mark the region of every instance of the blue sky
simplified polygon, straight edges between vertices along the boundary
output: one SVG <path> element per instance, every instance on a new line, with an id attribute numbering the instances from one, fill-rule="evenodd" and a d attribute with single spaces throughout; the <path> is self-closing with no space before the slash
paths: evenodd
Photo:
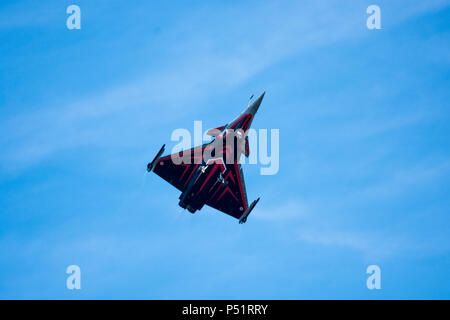
<path id="1" fill-rule="evenodd" d="M 83 299 L 104 298 L 167 299 L 350 299 L 437 299 L 450 298 L 450 128 L 450 1 L 441 1 L 243 1 L 78 1 L 1 1 L 0 12 L 0 298 Z M 164 142 L 171 148 L 170 133 L 177 128 L 193 128 L 193 120 L 202 120 L 205 128 L 219 126 L 234 118 L 246 105 L 250 95 L 268 91 L 253 124 L 254 128 L 280 129 L 280 171 L 274 176 L 260 176 L 260 165 L 247 165 L 244 169 L 249 199 L 262 198 L 245 225 L 239 225 L 234 219 L 206 207 L 194 216 L 178 207 L 178 191 L 155 175 L 146 175 L 145 166 Z M 66 29 L 66 6 L 76 3 L 82 11 L 82 30 Z M 66 267 L 72 264 L 81 266 L 82 290 L 66 290 Z M 366 8 L 372 4 L 380 5 L 382 30 L 366 29 Z M 366 289 L 366 267 L 373 264 L 381 266 L 381 290 Z"/>

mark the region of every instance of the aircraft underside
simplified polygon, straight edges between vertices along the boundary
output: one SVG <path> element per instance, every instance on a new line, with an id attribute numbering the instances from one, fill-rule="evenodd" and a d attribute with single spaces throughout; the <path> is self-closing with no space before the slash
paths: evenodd
<path id="1" fill-rule="evenodd" d="M 238 219 L 240 223 L 244 223 L 259 199 L 255 200 L 249 206 L 242 169 L 238 160 L 242 154 L 249 156 L 248 138 L 246 134 L 265 93 L 250 104 L 244 112 L 229 124 L 211 130 L 211 135 L 215 137 L 213 141 L 197 147 L 161 157 L 164 150 L 164 145 L 147 167 L 148 172 L 152 171 L 181 191 L 178 205 L 192 213 L 202 209 L 205 204 Z"/>

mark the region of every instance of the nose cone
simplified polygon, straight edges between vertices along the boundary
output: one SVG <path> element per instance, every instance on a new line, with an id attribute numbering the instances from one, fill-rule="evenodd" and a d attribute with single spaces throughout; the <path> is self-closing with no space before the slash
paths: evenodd
<path id="1" fill-rule="evenodd" d="M 261 103 L 265 94 L 265 92 L 263 92 L 260 96 L 249 105 L 245 112 L 246 113 L 250 114 L 253 116 L 255 115 L 258 110 Z"/>

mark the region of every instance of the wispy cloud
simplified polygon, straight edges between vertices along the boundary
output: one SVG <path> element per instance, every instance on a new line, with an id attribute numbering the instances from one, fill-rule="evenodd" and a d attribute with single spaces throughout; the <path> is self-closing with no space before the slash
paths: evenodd
<path id="1" fill-rule="evenodd" d="M 401 170 L 393 172 L 382 180 L 375 183 L 359 189 L 354 192 L 349 200 L 353 202 L 372 199 L 389 198 L 396 197 L 407 194 L 416 190 L 425 189 L 427 185 L 433 184 L 438 180 L 442 179 L 450 173 L 450 161 L 445 160 L 445 161 L 437 163 L 417 165 L 413 167 L 401 169 Z"/>
<path id="2" fill-rule="evenodd" d="M 361 253 L 364 257 L 364 259 L 371 259 L 375 261 L 381 261 L 392 256 L 405 251 L 409 248 L 409 243 L 399 235 L 391 235 L 362 232 L 336 230 L 325 228 L 303 228 L 299 230 L 299 240 L 310 244 L 339 249 L 340 248 L 354 250 Z"/>
<path id="3" fill-rule="evenodd" d="M 110 132 L 101 132 L 90 119 L 99 119 L 113 113 L 126 113 L 146 106 L 146 112 L 138 112 L 139 115 L 146 114 L 149 126 L 156 106 L 168 114 L 173 110 L 180 111 L 179 105 L 193 105 L 220 92 L 224 93 L 238 86 L 268 67 L 301 51 L 329 44 L 344 39 L 364 34 L 364 28 L 360 25 L 364 14 L 351 3 L 334 1 L 303 3 L 292 2 L 281 5 L 274 3 L 262 3 L 255 7 L 250 4 L 237 7 L 225 7 L 221 10 L 208 10 L 208 6 L 172 25 L 167 31 L 168 37 L 178 38 L 179 32 L 195 28 L 195 32 L 186 33 L 182 40 L 174 42 L 164 49 L 178 59 L 168 61 L 156 70 L 152 70 L 122 86 L 105 88 L 102 92 L 62 106 L 51 106 L 51 101 L 34 112 L 2 119 L 1 144 L 5 151 L 0 159 L 3 170 L 13 169 L 19 171 L 59 150 L 84 145 L 95 145 L 101 143 Z M 411 6 L 415 10 L 400 10 L 397 22 L 419 12 L 429 10 L 441 5 L 444 1 L 435 1 L 419 7 Z M 210 20 L 223 21 L 218 25 L 210 26 Z"/>
<path id="4" fill-rule="evenodd" d="M 420 209 L 403 212 L 400 206 L 411 197 L 419 197 L 429 188 L 441 184 L 446 178 L 450 172 L 450 165 L 448 161 L 428 162 L 420 165 L 383 175 L 376 180 L 350 190 L 343 191 L 338 189 L 321 193 L 319 191 L 310 196 L 303 195 L 301 199 L 276 201 L 277 206 L 260 208 L 254 213 L 254 219 L 275 221 L 281 225 L 286 226 L 286 230 L 295 230 L 295 240 L 322 247 L 353 250 L 359 253 L 367 260 L 374 260 L 383 261 L 401 256 L 419 257 L 430 256 L 447 252 L 449 248 L 445 241 L 447 231 L 439 207 L 439 203 L 432 201 Z M 383 211 L 382 203 L 399 208 L 397 212 L 389 209 L 387 213 Z M 372 207 L 378 208 L 382 211 L 378 215 L 371 211 L 362 211 Z M 427 221 L 426 225 L 418 225 L 423 218 Z M 420 233 L 415 232 L 416 228 L 421 229 Z M 384 218 L 392 214 L 396 216 Z M 429 232 L 432 227 L 434 232 Z"/>
<path id="5" fill-rule="evenodd" d="M 259 207 L 257 213 L 253 218 L 267 221 L 282 222 L 296 220 L 303 220 L 309 217 L 309 213 L 305 203 L 298 200 L 291 199 L 275 206 L 269 206 Z"/>
<path id="6" fill-rule="evenodd" d="M 65 270 L 68 264 L 80 264 L 83 274 L 83 297 L 212 298 L 247 297 L 276 298 L 310 297 L 314 289 L 319 297 L 333 297 L 333 289 L 361 297 L 354 285 L 366 273 L 361 263 L 394 264 L 419 273 L 418 263 L 435 269 L 435 261 L 448 263 L 448 176 L 450 172 L 445 123 L 448 78 L 443 67 L 445 49 L 433 59 L 433 51 L 447 48 L 439 28 L 448 11 L 420 17 L 427 25 L 427 37 L 421 35 L 422 28 L 405 20 L 445 6 L 449 1 L 380 1 L 383 30 L 371 32 L 365 26 L 367 2 L 341 1 L 234 2 L 212 1 L 187 5 L 164 21 L 147 18 L 150 13 L 174 12 L 178 2 L 149 11 L 150 4 L 103 1 L 100 5 L 80 1 L 85 16 L 114 20 L 109 30 L 100 19 L 86 20 L 81 33 L 61 34 L 53 27 L 64 28 L 64 7 L 45 1 L 59 16 L 46 15 L 50 20 L 29 20 L 35 9 L 25 14 L 26 19 L 0 21 L 0 31 L 10 37 L 23 32 L 32 36 L 39 54 L 15 47 L 16 41 L 29 45 L 27 36 L 3 43 L 13 50 L 0 62 L 0 68 L 10 65 L 0 79 L 14 78 L 0 93 L 12 96 L 0 110 L 0 171 L 2 179 L 0 250 L 2 254 L 0 290 L 1 297 L 75 297 L 64 288 Z M 209 113 L 221 118 L 235 96 L 245 96 L 260 87 L 268 91 L 266 107 L 254 125 L 278 126 L 281 131 L 280 172 L 274 176 L 258 176 L 255 167 L 245 167 L 249 200 L 262 196 L 246 225 L 238 225 L 235 219 L 206 206 L 194 217 L 177 206 L 178 190 L 151 174 L 142 182 L 148 145 L 166 139 L 171 128 L 198 116 L 207 122 Z M 24 15 L 17 7 L 1 6 L 4 19 Z M 412 51 L 416 52 L 408 62 L 398 63 Z M 432 276 L 440 284 L 443 273 Z M 149 36 L 157 26 L 159 32 Z"/>

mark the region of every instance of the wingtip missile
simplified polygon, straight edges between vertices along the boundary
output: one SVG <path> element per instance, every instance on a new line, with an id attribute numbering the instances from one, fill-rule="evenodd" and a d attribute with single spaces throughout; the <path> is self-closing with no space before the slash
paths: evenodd
<path id="1" fill-rule="evenodd" d="M 257 198 L 256 200 L 251 203 L 251 204 L 243 214 L 239 220 L 239 224 L 242 224 L 246 222 L 249 215 L 253 209 L 260 199 L 261 198 Z"/>
<path id="2" fill-rule="evenodd" d="M 165 149 L 165 144 L 164 144 L 159 151 L 153 160 L 149 163 L 148 163 L 147 167 L 147 171 L 150 172 L 151 172 L 154 166 L 154 165 L 158 160 L 161 156 Z"/>

